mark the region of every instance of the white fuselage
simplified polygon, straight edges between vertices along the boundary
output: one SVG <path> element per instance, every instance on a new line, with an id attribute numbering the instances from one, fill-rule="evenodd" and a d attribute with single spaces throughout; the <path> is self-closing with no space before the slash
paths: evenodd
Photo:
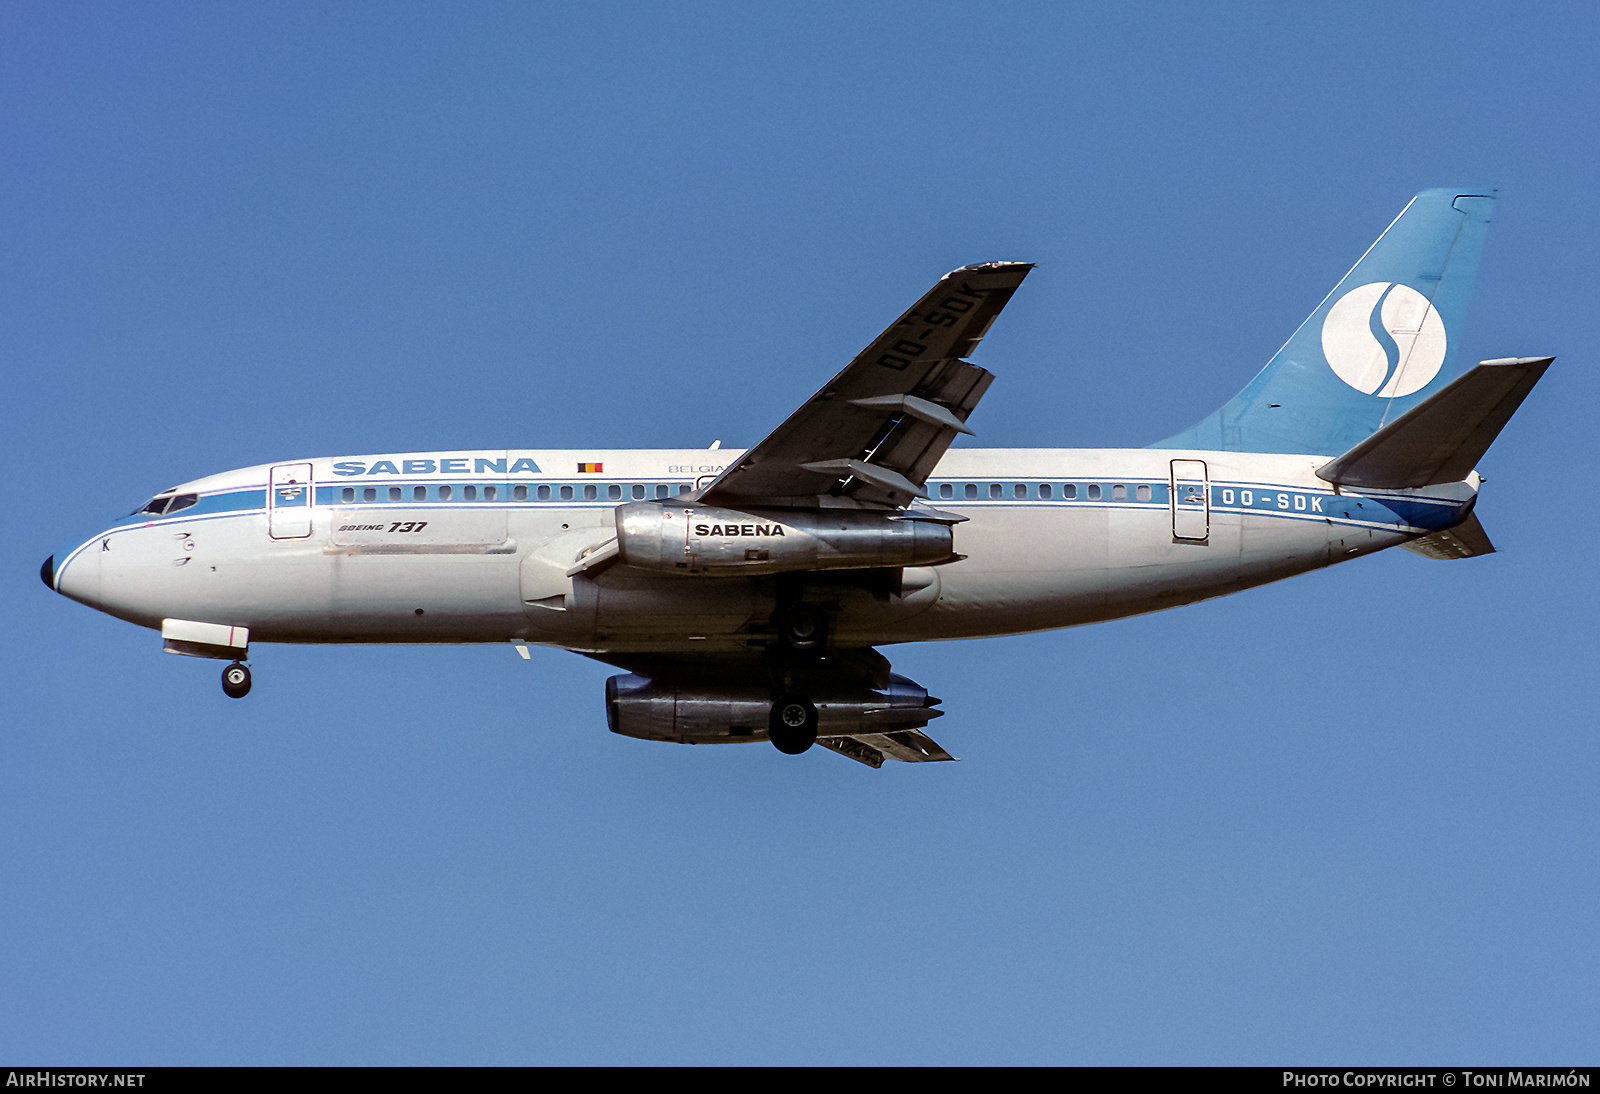
<path id="1" fill-rule="evenodd" d="M 146 627 L 177 619 L 248 628 L 253 642 L 533 642 L 599 653 L 742 650 L 763 644 L 780 589 L 792 575 L 720 576 L 647 572 L 621 564 L 568 574 L 616 534 L 614 509 L 627 501 L 669 499 L 706 483 L 739 451 L 494 451 L 305 460 L 250 468 L 199 479 L 171 492 L 197 498 L 180 511 L 127 517 L 71 552 L 56 556 L 54 586 L 72 598 Z M 1313 473 L 1328 457 L 1137 449 L 950 450 L 928 481 L 929 506 L 967 519 L 954 527 L 955 562 L 897 570 L 825 570 L 796 574 L 806 598 L 831 613 L 833 643 L 848 646 L 1006 634 L 1091 623 L 1214 597 L 1382 549 L 1460 522 L 1475 498 L 1477 480 L 1412 491 L 1339 490 Z M 718 524 L 718 534 L 753 534 Z"/>

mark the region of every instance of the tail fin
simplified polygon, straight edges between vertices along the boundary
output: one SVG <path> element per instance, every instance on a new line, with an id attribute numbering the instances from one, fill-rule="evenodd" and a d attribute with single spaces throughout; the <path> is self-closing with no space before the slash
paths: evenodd
<path id="1" fill-rule="evenodd" d="M 1232 451 L 1330 454 L 1345 452 L 1443 387 L 1449 377 L 1489 222 L 1495 191 L 1448 188 L 1420 192 L 1247 387 L 1226 405 L 1193 427 L 1152 447 Z"/>

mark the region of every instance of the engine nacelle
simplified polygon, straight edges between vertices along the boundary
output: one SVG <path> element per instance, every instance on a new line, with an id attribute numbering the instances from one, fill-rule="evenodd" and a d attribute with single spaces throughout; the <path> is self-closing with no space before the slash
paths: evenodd
<path id="1" fill-rule="evenodd" d="M 750 575 L 790 571 L 922 566 L 948 561 L 953 555 L 953 535 L 950 525 L 886 512 L 843 509 L 808 511 L 776 510 L 739 510 L 639 501 L 619 506 L 616 511 L 617 542 L 622 563 L 647 570 L 716 575 Z"/>
<path id="2" fill-rule="evenodd" d="M 765 683 L 742 686 L 719 686 L 666 678 L 653 679 L 629 674 L 609 678 L 606 687 L 608 725 L 613 732 L 635 738 L 682 743 L 734 743 L 768 739 L 774 697 Z M 942 714 L 923 687 L 900 675 L 890 675 L 886 686 L 878 687 L 855 681 L 824 681 L 805 687 L 803 697 L 816 709 L 818 737 L 887 733 L 921 727 Z"/>

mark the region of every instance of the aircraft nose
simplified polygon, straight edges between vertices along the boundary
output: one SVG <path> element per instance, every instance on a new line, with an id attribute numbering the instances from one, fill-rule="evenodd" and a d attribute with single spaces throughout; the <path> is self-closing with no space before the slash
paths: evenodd
<path id="1" fill-rule="evenodd" d="M 72 550 L 58 550 L 46 559 L 40 568 L 40 578 L 51 590 L 71 599 L 97 607 L 101 588 L 100 562 L 98 553 L 85 549 L 92 546 L 91 542 Z"/>

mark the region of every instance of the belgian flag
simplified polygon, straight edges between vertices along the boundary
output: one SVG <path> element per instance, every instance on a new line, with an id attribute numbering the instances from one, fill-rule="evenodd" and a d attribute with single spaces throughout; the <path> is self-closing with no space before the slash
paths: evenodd
<path id="1" fill-rule="evenodd" d="M 578 473 L 599 473 L 603 472 L 603 463 L 597 462 L 592 463 L 580 462 L 577 466 Z"/>

